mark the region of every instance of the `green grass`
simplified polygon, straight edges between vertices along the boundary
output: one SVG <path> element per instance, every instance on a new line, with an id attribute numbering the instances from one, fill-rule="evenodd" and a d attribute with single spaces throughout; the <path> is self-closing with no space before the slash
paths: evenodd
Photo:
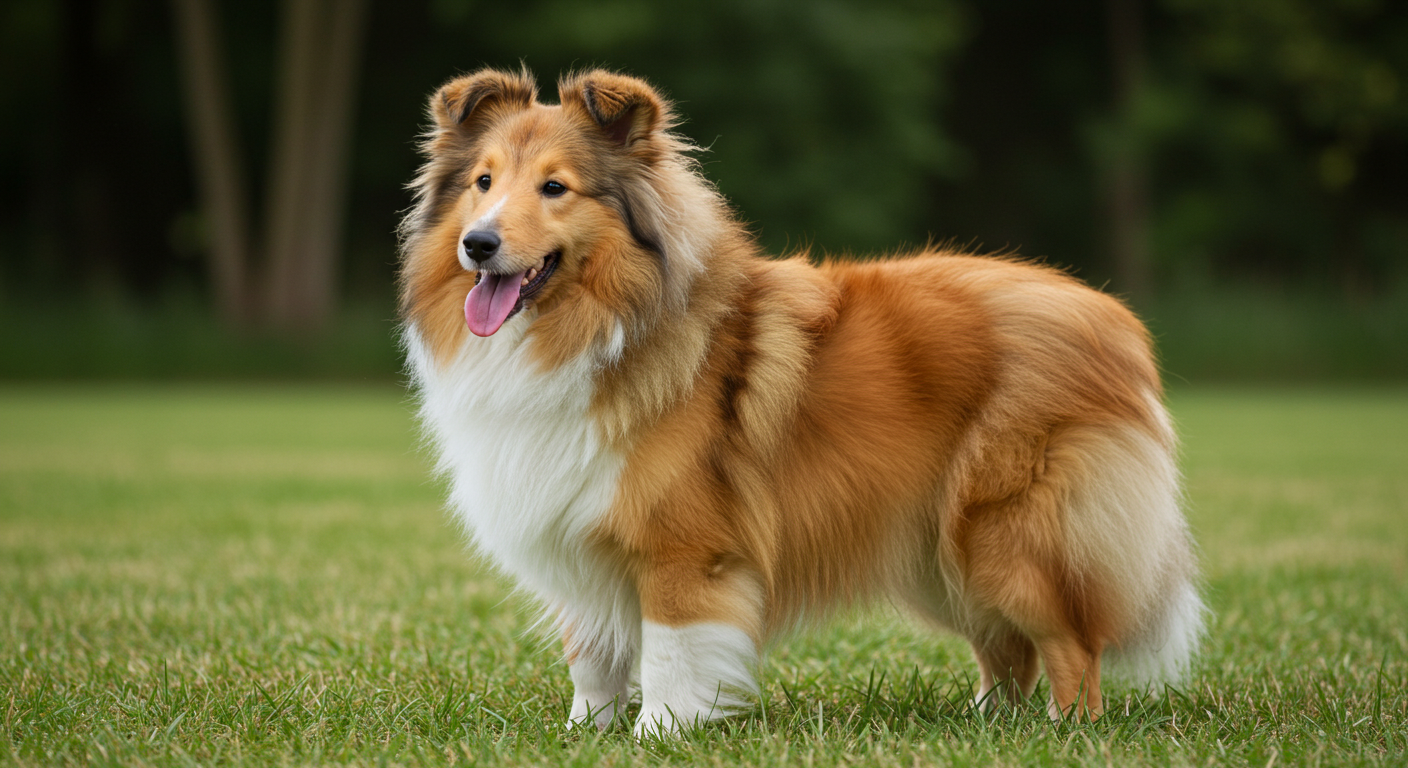
<path id="1" fill-rule="evenodd" d="M 1193 390 L 1176 392 L 1171 402 L 1184 436 L 1190 516 L 1201 544 L 1214 620 L 1192 680 L 1158 701 L 1117 693 L 1108 714 L 1096 724 L 1049 723 L 1040 706 L 985 720 L 968 706 L 976 670 L 962 642 L 924 631 L 888 614 L 852 619 L 778 647 L 763 670 L 764 703 L 751 714 L 667 743 L 637 745 L 623 728 L 599 735 L 563 729 L 571 687 L 552 647 L 525 635 L 533 613 L 469 557 L 426 472 L 403 393 L 394 388 L 296 387 L 12 387 L 0 389 L 0 760 L 17 764 L 385 764 L 621 765 L 626 763 L 736 765 L 1403 765 L 1408 738 L 1408 390 Z"/>

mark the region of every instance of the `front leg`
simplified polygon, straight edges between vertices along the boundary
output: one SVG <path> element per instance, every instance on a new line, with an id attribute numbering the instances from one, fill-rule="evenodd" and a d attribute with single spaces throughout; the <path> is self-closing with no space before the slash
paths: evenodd
<path id="1" fill-rule="evenodd" d="M 603 638 L 582 638 L 580 630 L 573 630 L 570 626 L 563 629 L 563 646 L 574 688 L 572 706 L 567 727 L 572 728 L 589 720 L 602 730 L 606 729 L 626 707 L 630 677 L 636 654 L 635 643 L 610 642 Z"/>
<path id="2" fill-rule="evenodd" d="M 605 659 L 579 657 L 575 663 L 569 661 L 569 671 L 574 687 L 573 702 L 568 724 L 569 728 L 590 719 L 599 729 L 606 730 L 620 712 L 624 711 L 627 699 L 631 664 L 615 662 Z"/>
<path id="3" fill-rule="evenodd" d="M 758 691 L 754 673 L 757 665 L 762 624 L 763 592 L 751 570 L 717 556 L 688 556 L 676 551 L 672 556 L 660 557 L 645 566 L 639 581 L 643 614 L 641 664 L 642 709 L 634 728 L 636 736 L 673 734 L 683 727 L 728 716 L 747 706 L 748 699 Z"/>

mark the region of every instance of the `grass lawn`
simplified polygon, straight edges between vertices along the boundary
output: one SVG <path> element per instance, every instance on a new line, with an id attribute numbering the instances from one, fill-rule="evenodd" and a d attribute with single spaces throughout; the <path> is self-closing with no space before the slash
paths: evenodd
<path id="1" fill-rule="evenodd" d="M 554 648 L 526 635 L 532 612 L 469 556 L 418 451 L 408 405 L 398 389 L 313 387 L 8 387 L 0 394 L 0 762 L 20 764 L 371 764 L 375 763 L 821 765 L 1404 765 L 1408 743 L 1408 390 L 1179 390 L 1171 402 L 1184 436 L 1190 517 L 1201 546 L 1214 620 L 1192 680 L 1157 701 L 1112 691 L 1109 714 L 1093 725 L 1049 723 L 1040 705 L 987 721 L 968 707 L 977 670 L 963 642 L 926 632 L 888 614 L 843 620 L 834 629 L 788 641 L 772 653 L 763 672 L 764 702 L 754 713 L 668 743 L 637 745 L 623 727 L 601 735 L 563 729 L 571 687 Z"/>

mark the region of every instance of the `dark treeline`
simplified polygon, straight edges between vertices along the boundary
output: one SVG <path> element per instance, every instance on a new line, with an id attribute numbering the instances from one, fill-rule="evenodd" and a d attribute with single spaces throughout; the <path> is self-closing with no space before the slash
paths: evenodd
<path id="1" fill-rule="evenodd" d="M 825 1 L 729 0 L 480 3 L 463 0 L 345 3 L 328 0 L 8 0 L 0 15 L 0 296 L 57 299 L 111 292 L 146 300 L 177 292 L 231 304 L 230 316 L 314 328 L 342 300 L 389 302 L 395 262 L 395 228 L 417 161 L 414 144 L 427 94 L 450 75 L 487 65 L 531 68 L 549 99 L 559 72 L 599 64 L 647 77 L 677 99 L 684 132 L 705 148 L 704 167 L 770 249 L 855 253 L 941 241 L 1050 259 L 1139 299 L 1169 289 L 1254 282 L 1316 287 L 1353 294 L 1380 292 L 1408 278 L 1408 4 L 1392 0 L 1091 0 L 1078 3 L 1008 0 Z M 228 149 L 225 185 L 239 220 L 218 212 L 211 180 L 219 145 Z M 238 241 L 242 262 L 231 298 L 222 299 L 221 244 Z M 208 110 L 203 134 L 195 95 L 223 91 L 228 111 Z M 192 14 L 209 13 L 206 40 Z"/>

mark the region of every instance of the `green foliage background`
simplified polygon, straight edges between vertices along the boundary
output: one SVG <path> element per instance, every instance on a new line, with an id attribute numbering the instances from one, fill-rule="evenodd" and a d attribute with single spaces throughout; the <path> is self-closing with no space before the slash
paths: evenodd
<path id="1" fill-rule="evenodd" d="M 1104 175 L 1116 157 L 1134 157 L 1147 178 L 1154 292 L 1137 298 L 1136 308 L 1174 333 L 1213 301 L 1230 302 L 1211 314 L 1236 314 L 1248 289 L 1293 315 L 1301 305 L 1326 306 L 1358 335 L 1382 339 L 1343 374 L 1400 375 L 1408 267 L 1408 4 L 1386 0 L 1144 0 L 1142 83 L 1126 112 L 1115 109 L 1107 2 L 1049 3 L 1036 0 L 911 0 L 786 2 L 782 0 L 609 0 L 605 2 L 409 0 L 373 3 L 359 89 L 342 295 L 354 314 L 390 318 L 397 218 L 407 204 L 425 98 L 445 78 L 483 66 L 531 67 L 551 98 L 558 73 L 602 65 L 647 77 L 676 100 L 686 134 L 703 147 L 704 167 L 771 251 L 807 248 L 834 254 L 888 251 L 935 241 L 1022 254 L 1069 266 L 1090 283 L 1114 289 Z M 5 376 L 50 375 L 94 366 L 61 350 L 91 341 L 107 350 L 107 325 L 128 314 L 183 328 L 207 314 L 206 226 L 197 204 L 187 155 L 169 7 L 158 0 L 13 0 L 0 8 L 0 239 L 0 299 L 32 339 L 54 337 L 54 315 L 91 330 L 91 337 L 63 336 L 37 357 L 13 339 L 0 343 Z M 218 4 L 248 170 L 257 192 L 266 166 L 279 11 L 276 0 Z M 385 323 L 350 360 L 394 360 Z M 256 361 L 248 371 L 305 370 Z M 1306 370 L 1288 358 L 1277 364 L 1295 376 Z M 1319 323 L 1314 312 L 1290 320 L 1291 326 Z M 221 366 L 194 366 L 186 373 L 220 374 Z M 1192 337 L 1173 341 L 1186 350 L 1205 344 Z"/>

